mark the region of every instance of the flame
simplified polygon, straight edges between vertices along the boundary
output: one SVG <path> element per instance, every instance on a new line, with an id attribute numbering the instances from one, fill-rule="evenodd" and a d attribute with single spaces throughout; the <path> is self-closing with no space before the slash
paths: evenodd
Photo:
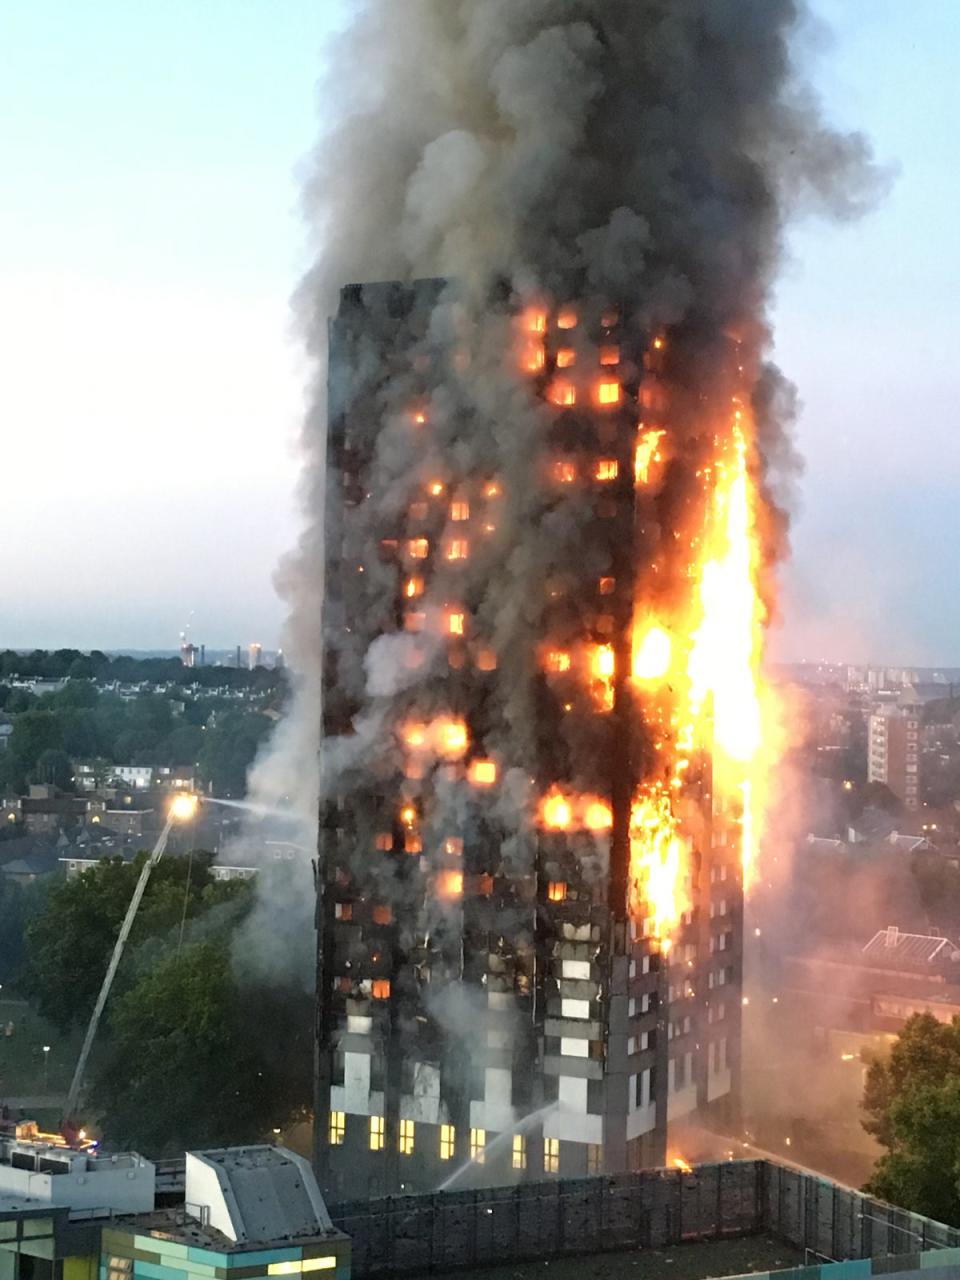
<path id="1" fill-rule="evenodd" d="M 652 464 L 662 460 L 659 445 L 665 434 L 663 430 L 654 429 L 642 431 L 637 446 L 635 456 L 635 478 L 638 485 L 647 486 L 650 482 L 650 473 Z"/>
<path id="2" fill-rule="evenodd" d="M 578 322 L 578 316 L 576 310 L 568 307 L 561 310 L 558 315 L 557 322 L 558 328 L 562 330 L 569 330 L 575 328 Z"/>
<path id="3" fill-rule="evenodd" d="M 590 658 L 590 666 L 593 679 L 593 691 L 596 704 L 601 711 L 613 710 L 615 696 L 614 685 L 616 670 L 616 660 L 613 645 L 593 645 Z"/>
<path id="4" fill-rule="evenodd" d="M 759 589 L 761 546 L 756 520 L 756 494 L 749 467 L 744 408 L 735 400 L 734 421 L 729 443 L 717 459 L 710 478 L 713 485 L 704 555 L 699 574 L 700 623 L 694 633 L 688 664 L 691 709 L 698 718 L 710 718 L 715 792 L 740 810 L 742 857 L 745 887 L 749 887 L 755 862 L 756 818 L 766 766 L 764 751 L 764 701 L 760 671 L 766 611 Z"/>
<path id="5" fill-rule="evenodd" d="M 570 827 L 573 817 L 573 811 L 569 801 L 561 793 L 553 793 L 547 797 L 543 805 L 542 818 L 544 825 L 551 829 L 558 830 L 566 830 Z"/>
<path id="6" fill-rule="evenodd" d="M 496 764 L 493 760 L 477 759 L 471 763 L 469 771 L 470 780 L 475 786 L 488 787 L 496 784 L 498 773 Z"/>
<path id="7" fill-rule="evenodd" d="M 560 348 L 556 354 L 556 362 L 557 368 L 562 369 L 572 367 L 576 362 L 576 352 L 571 348 Z"/>
<path id="8" fill-rule="evenodd" d="M 672 1165 L 685 1174 L 693 1174 L 693 1167 L 681 1156 L 677 1155 L 672 1158 Z"/>
<path id="9" fill-rule="evenodd" d="M 621 387 L 619 381 L 603 380 L 597 385 L 597 401 L 600 406 L 607 406 L 619 404 L 621 397 Z"/>
<path id="10" fill-rule="evenodd" d="M 672 643 L 669 635 L 661 626 L 651 625 L 645 630 L 641 627 L 635 627 L 632 671 L 634 680 L 638 682 L 652 682 L 662 680 L 670 671 L 672 655 Z"/>
<path id="11" fill-rule="evenodd" d="M 541 799 L 538 814 L 538 826 L 549 831 L 578 831 L 585 830 L 595 834 L 607 833 L 613 825 L 613 815 L 611 807 L 605 800 L 592 795 L 568 794 L 555 786 Z"/>
<path id="12" fill-rule="evenodd" d="M 561 379 L 557 379 L 549 386 L 548 397 L 553 404 L 565 407 L 570 407 L 576 404 L 577 396 L 576 389 L 573 384 Z"/>
<path id="13" fill-rule="evenodd" d="M 631 913 L 636 920 L 650 920 L 650 932 L 667 950 L 680 917 L 690 907 L 684 885 L 689 849 L 679 830 L 680 825 L 670 793 L 661 782 L 645 783 L 634 798 L 630 821 L 630 883 Z"/>
<path id="14" fill-rule="evenodd" d="M 437 877 L 437 890 L 441 898 L 448 900 L 462 896 L 464 884 L 464 876 L 462 872 L 454 870 L 442 870 Z"/>

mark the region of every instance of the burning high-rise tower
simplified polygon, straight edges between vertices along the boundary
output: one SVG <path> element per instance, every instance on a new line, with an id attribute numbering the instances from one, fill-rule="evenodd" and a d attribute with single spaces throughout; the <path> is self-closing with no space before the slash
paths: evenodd
<path id="1" fill-rule="evenodd" d="M 627 1169 L 663 1160 L 668 1120 L 736 1104 L 742 887 L 753 871 L 772 751 L 760 667 L 770 567 L 783 541 L 774 488 L 790 397 L 764 360 L 766 296 L 789 193 L 811 191 L 849 209 L 860 192 L 839 180 L 862 177 L 863 145 L 827 131 L 793 82 L 786 40 L 797 13 L 792 0 L 412 0 L 405 6 L 365 0 L 335 67 L 354 65 L 362 41 L 366 101 L 353 82 L 336 90 L 351 114 L 324 146 L 325 261 L 302 293 L 328 370 L 312 421 L 313 493 L 325 512 L 304 540 L 293 641 L 308 679 L 285 738 L 288 749 L 309 743 L 314 694 L 324 691 L 318 907 L 317 1159 L 325 1181 L 342 1193 L 437 1185 L 468 1159 L 488 1178 Z M 325 654 L 322 674 L 309 664 L 321 581 Z"/>

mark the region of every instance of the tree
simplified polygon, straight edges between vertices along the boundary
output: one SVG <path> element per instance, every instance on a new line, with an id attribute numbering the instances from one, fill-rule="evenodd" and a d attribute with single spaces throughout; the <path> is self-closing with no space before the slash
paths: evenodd
<path id="1" fill-rule="evenodd" d="M 128 864 L 118 858 L 106 859 L 80 875 L 52 888 L 43 910 L 27 927 L 26 963 L 20 986 L 32 998 L 40 1013 L 64 1031 L 88 1019 L 108 965 L 117 935 L 147 854 L 141 854 Z M 188 859 L 168 856 L 153 870 L 118 977 L 119 989 L 134 979 L 137 946 L 152 938 L 177 938 L 185 907 L 188 920 L 221 903 L 233 903 L 239 915 L 249 899 L 250 885 L 244 882 L 217 882 L 209 875 L 210 855 L 195 855 L 188 877 Z"/>
<path id="2" fill-rule="evenodd" d="M 115 1002 L 109 1019 L 110 1037 L 91 1091 L 107 1140 L 156 1155 L 183 1151 L 184 1147 L 233 1145 L 263 1140 L 273 1128 L 284 1125 L 307 1106 L 310 1094 L 310 1017 L 304 1015 L 303 1000 L 282 999 L 242 990 L 231 973 L 227 945 L 206 942 L 169 956 Z"/>
<path id="3" fill-rule="evenodd" d="M 246 776 L 260 745 L 271 729 L 273 723 L 264 715 L 234 711 L 217 717 L 216 723 L 205 731 L 203 748 L 199 757 L 201 770 L 214 795 L 221 797 L 243 797 L 246 791 Z"/>
<path id="4" fill-rule="evenodd" d="M 70 757 L 63 749 L 47 749 L 41 753 L 32 772 L 32 777 L 35 782 L 55 786 L 62 790 L 71 790 L 73 786 L 73 768 Z"/>
<path id="5" fill-rule="evenodd" d="M 865 1127 L 886 1149 L 864 1190 L 900 1206 L 951 1224 L 960 1226 L 960 1017 L 946 1025 L 927 1013 L 909 1018 L 887 1058 L 873 1062 L 868 1072 L 863 1103 Z"/>

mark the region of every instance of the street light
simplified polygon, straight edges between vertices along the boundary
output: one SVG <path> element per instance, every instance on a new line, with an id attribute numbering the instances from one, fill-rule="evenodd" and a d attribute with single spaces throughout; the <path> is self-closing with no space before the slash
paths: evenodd
<path id="1" fill-rule="evenodd" d="M 44 1092 L 46 1092 L 48 1083 L 48 1063 L 51 1046 L 47 1045 L 42 1045 L 43 1055 L 43 1080 Z"/>

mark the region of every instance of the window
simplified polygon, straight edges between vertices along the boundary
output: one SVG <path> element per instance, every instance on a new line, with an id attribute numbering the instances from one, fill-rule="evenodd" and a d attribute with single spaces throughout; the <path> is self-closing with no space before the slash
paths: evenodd
<path id="1" fill-rule="evenodd" d="M 544 1141 L 544 1171 L 547 1173 L 559 1173 L 560 1157 L 560 1144 L 559 1139 L 553 1138 L 546 1138 Z"/>
<path id="2" fill-rule="evenodd" d="M 469 503 L 465 501 L 458 501 L 451 504 L 450 512 L 451 520 L 455 522 L 462 522 L 468 520 L 470 515 L 470 510 Z"/>
<path id="3" fill-rule="evenodd" d="M 559 312 L 557 319 L 557 325 L 560 330 L 569 330 L 575 328 L 578 322 L 577 312 L 570 308 L 565 308 Z"/>
<path id="4" fill-rule="evenodd" d="M 470 1157 L 473 1162 L 477 1164 L 485 1164 L 486 1130 L 473 1127 L 470 1132 Z"/>
<path id="5" fill-rule="evenodd" d="M 597 462 L 595 470 L 595 478 L 599 481 L 606 482 L 614 480 L 618 477 L 619 471 L 619 466 L 617 460 L 613 459 L 602 459 Z"/>
<path id="6" fill-rule="evenodd" d="M 595 1175 L 602 1173 L 602 1145 L 592 1143 L 587 1145 L 587 1171 L 588 1175 Z"/>
<path id="7" fill-rule="evenodd" d="M 450 561 L 461 561 L 466 560 L 469 556 L 469 543 L 466 539 L 460 538 L 455 538 L 450 540 L 447 551 L 447 559 Z"/>
<path id="8" fill-rule="evenodd" d="M 571 407 L 576 404 L 576 390 L 573 384 L 561 379 L 557 379 L 549 386 L 548 397 L 553 404 L 564 407 Z"/>
<path id="9" fill-rule="evenodd" d="M 414 1149 L 415 1131 L 414 1122 L 410 1120 L 401 1120 L 399 1134 L 399 1150 L 401 1155 L 411 1155 Z"/>
<path id="10" fill-rule="evenodd" d="M 557 351 L 556 358 L 556 363 L 558 368 L 567 368 L 573 366 L 576 361 L 576 352 L 570 348 L 562 348 Z"/>
<path id="11" fill-rule="evenodd" d="M 455 1151 L 455 1129 L 453 1125 L 442 1124 L 440 1134 L 440 1160 L 448 1160 L 454 1157 Z"/>
<path id="12" fill-rule="evenodd" d="M 407 552 L 411 559 L 425 559 L 429 553 L 429 541 L 424 538 L 418 538 L 407 541 Z"/>
<path id="13" fill-rule="evenodd" d="M 373 999 L 382 1000 L 390 999 L 391 985 L 389 979 L 373 979 L 371 986 L 371 994 Z"/>
<path id="14" fill-rule="evenodd" d="M 385 1140 L 385 1121 L 383 1116 L 371 1116 L 369 1122 L 369 1147 L 371 1151 L 378 1151 L 383 1149 Z"/>
<path id="15" fill-rule="evenodd" d="M 329 1129 L 329 1145 L 333 1146 L 342 1145 L 344 1141 L 345 1131 L 345 1113 L 338 1111 L 332 1111 L 330 1114 Z"/>
<path id="16" fill-rule="evenodd" d="M 614 405 L 620 403 L 621 393 L 621 388 L 618 381 L 604 380 L 599 383 L 597 390 L 597 400 L 600 405 Z"/>
<path id="17" fill-rule="evenodd" d="M 525 1170 L 527 1166 L 526 1138 L 522 1135 L 515 1135 L 512 1144 L 512 1166 L 514 1170 Z"/>
<path id="18" fill-rule="evenodd" d="M 548 882 L 547 896 L 549 901 L 557 903 L 565 901 L 567 896 L 567 884 L 564 882 Z"/>

